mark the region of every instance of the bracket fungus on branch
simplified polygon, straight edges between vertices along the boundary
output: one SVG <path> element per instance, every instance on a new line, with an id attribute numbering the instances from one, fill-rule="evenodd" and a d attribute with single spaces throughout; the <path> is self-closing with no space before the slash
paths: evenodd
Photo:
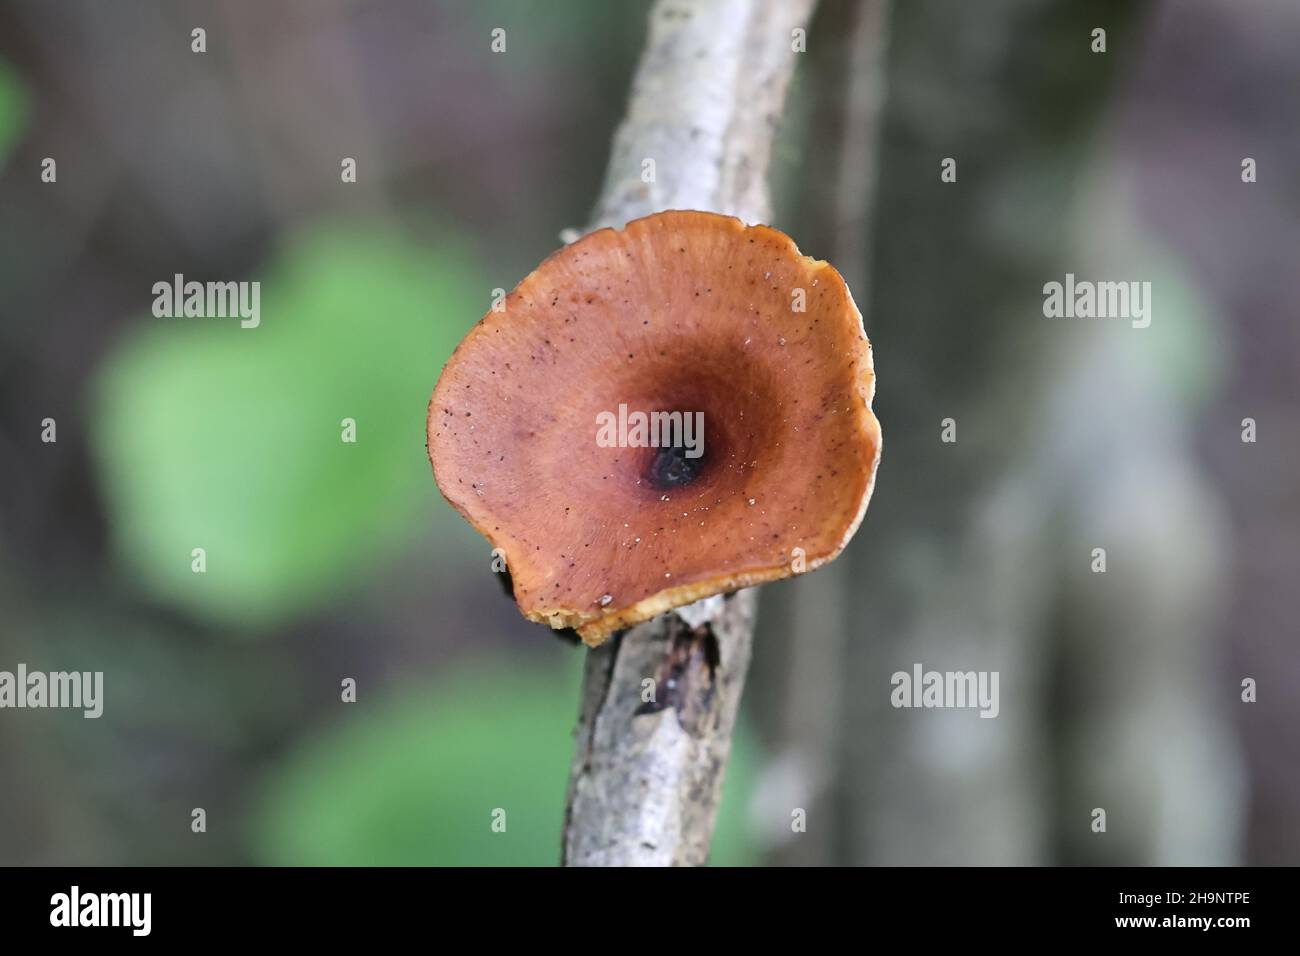
<path id="1" fill-rule="evenodd" d="M 438 486 L 451 504 L 507 558 L 516 601 L 527 619 L 574 630 L 594 647 L 612 634 L 691 602 L 815 568 L 838 555 L 859 525 L 870 496 L 880 452 L 880 428 L 870 408 L 875 386 L 871 352 L 858 311 L 842 278 L 831 265 L 802 255 L 788 235 L 705 211 L 668 211 L 635 220 L 621 230 L 601 229 L 552 254 L 506 297 L 504 311 L 490 311 L 463 341 L 443 370 L 428 409 L 428 448 Z"/>

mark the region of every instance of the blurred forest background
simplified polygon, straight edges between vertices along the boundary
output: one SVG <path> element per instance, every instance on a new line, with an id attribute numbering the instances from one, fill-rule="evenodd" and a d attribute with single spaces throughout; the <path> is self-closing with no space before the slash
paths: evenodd
<path id="1" fill-rule="evenodd" d="M 499 287 L 510 288 L 589 215 L 644 34 L 649 3 L 383 0 L 2 0 L 0 17 L 0 669 L 104 670 L 105 710 L 99 721 L 68 711 L 0 711 L 0 864 L 555 864 L 583 653 L 522 620 L 492 577 L 488 546 L 440 499 L 424 458 L 424 406 L 444 360 Z M 822 0 L 796 77 L 776 154 L 774 223 L 849 279 L 875 348 L 885 452 L 873 505 L 849 552 L 827 570 L 764 589 L 753 667 L 715 845 L 715 863 L 1300 863 L 1300 281 L 1300 7 L 1292 0 L 1067 3 L 1062 0 Z M 890 675 L 918 663 L 940 670 L 1000 670 L 1002 715 L 890 709 Z M 1153 325 L 1043 318 L 1042 285 L 1065 275 L 1153 282 Z M 262 281 L 262 324 L 152 317 L 152 284 L 173 277 Z M 791 808 L 808 809 L 808 832 L 790 833 Z M 957 183 L 940 183 L 942 158 L 958 159 Z M 340 442 L 342 418 L 357 420 L 357 444 Z M 42 158 L 57 159 L 57 183 L 40 182 Z M 1107 548 L 1108 573 L 1091 573 L 1094 547 Z M 1241 182 L 1242 158 L 1258 161 L 1258 183 Z M 1258 680 L 1258 703 L 1241 702 L 1244 677 Z M 57 444 L 41 443 L 42 419 L 57 420 Z M 507 833 L 490 831 L 492 809 L 507 809 Z M 207 53 L 191 52 L 192 28 L 207 30 Z M 191 573 L 191 548 L 202 546 L 209 570 Z M 357 183 L 341 182 L 342 158 L 356 159 Z M 1258 442 L 1241 442 L 1244 417 L 1258 421 Z M 1094 27 L 1107 29 L 1107 52 L 1090 51 Z M 1095 807 L 1107 809 L 1108 832 L 1090 831 Z M 946 417 L 957 421 L 958 442 L 939 441 Z M 357 680 L 357 702 L 341 701 L 342 679 Z M 195 807 L 207 811 L 207 833 L 190 831 Z"/>

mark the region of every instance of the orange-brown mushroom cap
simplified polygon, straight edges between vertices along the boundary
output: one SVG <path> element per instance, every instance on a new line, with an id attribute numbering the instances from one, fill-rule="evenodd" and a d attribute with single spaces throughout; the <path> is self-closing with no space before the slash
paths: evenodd
<path id="1" fill-rule="evenodd" d="M 433 393 L 427 422 L 428 450 L 443 495 L 505 556 L 519 609 L 529 620 L 575 629 L 588 645 L 599 645 L 613 632 L 701 598 L 811 570 L 837 556 L 855 532 L 868 505 L 880 452 L 880 428 L 870 406 L 875 388 L 871 349 L 846 283 L 831 265 L 802 255 L 788 235 L 712 213 L 673 210 L 630 222 L 623 230 L 601 229 L 552 254 L 474 327 L 447 363 Z M 693 456 L 690 433 L 674 432 L 676 450 L 667 447 L 670 418 L 660 415 L 659 448 L 646 445 L 655 433 L 636 429 L 636 414 L 679 412 L 703 424 L 702 456 Z M 621 416 L 629 425 L 613 444 L 602 427 Z"/>

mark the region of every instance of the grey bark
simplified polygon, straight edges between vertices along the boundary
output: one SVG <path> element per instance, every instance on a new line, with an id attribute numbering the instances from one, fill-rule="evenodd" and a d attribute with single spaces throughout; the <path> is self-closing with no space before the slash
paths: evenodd
<path id="1" fill-rule="evenodd" d="M 588 652 L 565 824 L 563 858 L 565 865 L 703 865 L 707 860 L 734 725 L 750 657 L 756 601 L 753 589 L 709 599 L 643 624 Z M 662 209 L 698 209 L 734 215 L 750 223 L 769 219 L 768 165 L 787 87 L 795 65 L 794 30 L 806 27 L 815 0 L 662 0 L 652 9 L 647 44 L 636 74 L 625 119 L 615 137 L 607 177 L 590 227 L 615 226 Z M 654 681 L 654 701 L 642 699 L 646 679 Z"/>

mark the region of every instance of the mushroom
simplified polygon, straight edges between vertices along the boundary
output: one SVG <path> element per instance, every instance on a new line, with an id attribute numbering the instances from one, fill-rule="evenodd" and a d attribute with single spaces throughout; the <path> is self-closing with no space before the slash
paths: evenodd
<path id="1" fill-rule="evenodd" d="M 588 645 L 597 646 L 615 632 L 696 600 L 813 569 L 837 556 L 859 526 L 871 494 L 882 439 L 871 405 L 875 385 L 871 351 L 858 310 L 842 277 L 830 264 L 801 255 L 791 238 L 773 228 L 701 211 L 668 211 L 634 221 L 621 230 L 601 229 L 553 253 L 472 329 L 446 364 L 430 401 L 427 423 L 428 450 L 436 481 L 446 499 L 505 556 L 519 610 L 530 620 L 576 631 Z"/>

